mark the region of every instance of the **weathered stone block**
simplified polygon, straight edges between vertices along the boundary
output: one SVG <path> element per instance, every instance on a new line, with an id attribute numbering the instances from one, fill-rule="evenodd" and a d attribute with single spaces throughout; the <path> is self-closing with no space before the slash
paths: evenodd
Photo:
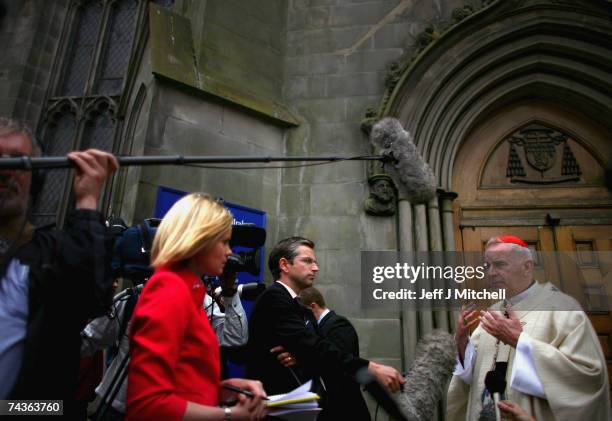
<path id="1" fill-rule="evenodd" d="M 325 76 L 313 76 L 309 77 L 299 77 L 290 79 L 287 83 L 287 90 L 284 96 L 290 99 L 306 99 L 323 98 L 327 96 L 327 82 Z"/>
<path id="2" fill-rule="evenodd" d="M 311 174 L 311 181 L 314 183 L 342 183 L 347 182 L 362 181 L 366 179 L 365 163 L 361 161 L 345 161 L 319 167 L 315 172 Z"/>
<path id="3" fill-rule="evenodd" d="M 400 59 L 404 50 L 401 48 L 391 48 L 387 49 L 354 52 L 346 57 L 346 72 L 376 72 L 381 71 L 386 72 L 392 63 Z"/>
<path id="4" fill-rule="evenodd" d="M 368 107 L 371 107 L 375 109 L 379 106 L 384 90 L 383 82 L 381 80 L 378 92 L 374 93 L 374 95 L 354 96 L 347 100 L 347 120 L 356 122 L 355 124 L 359 127 L 361 121 L 365 116 L 365 112 Z M 380 79 L 384 78 L 384 74 L 377 74 Z"/>
<path id="5" fill-rule="evenodd" d="M 331 25 L 336 26 L 372 25 L 377 23 L 383 18 L 398 4 L 398 0 L 380 0 L 374 3 L 339 5 L 332 8 L 332 14 Z"/>
<path id="6" fill-rule="evenodd" d="M 341 55 L 337 54 L 317 54 L 309 56 L 308 69 L 311 74 L 332 74 L 342 72 L 345 65 L 345 57 Z"/>
<path id="7" fill-rule="evenodd" d="M 320 250 L 316 250 L 316 255 L 320 266 L 325 270 L 321 270 L 317 280 L 317 284 L 334 284 L 345 285 L 352 288 L 361 288 L 361 269 L 359 263 L 359 259 L 360 253 L 358 249 L 352 248 L 353 249 Z"/>
<path id="8" fill-rule="evenodd" d="M 294 185 L 282 185 L 282 193 L 280 196 L 280 206 L 279 210 L 281 215 L 285 217 L 301 217 L 310 215 L 312 211 L 311 206 L 312 202 L 311 198 L 310 185 L 300 184 Z"/>
<path id="9" fill-rule="evenodd" d="M 360 217 L 361 219 L 362 232 L 363 234 L 361 244 L 362 250 L 370 250 L 374 251 L 379 250 L 396 250 L 397 246 L 396 220 L 395 216 L 384 217 L 380 216 L 372 216 L 368 215 L 363 212 Z M 367 198 L 367 191 L 363 199 Z"/>
<path id="10" fill-rule="evenodd" d="M 344 96 L 367 95 L 379 94 L 383 90 L 384 84 L 384 76 L 378 73 L 371 73 L 360 73 L 328 76 L 328 94 L 331 96 Z"/>
<path id="11" fill-rule="evenodd" d="M 307 183 L 342 183 L 358 181 L 363 181 L 366 177 L 366 168 L 364 163 L 359 161 L 346 161 L 327 164 L 314 167 L 308 167 L 288 169 L 284 170 L 283 175 L 283 181 L 288 184 Z"/>
<path id="12" fill-rule="evenodd" d="M 294 10 L 292 9 L 298 10 L 302 10 L 308 8 L 310 3 L 310 0 L 290 0 L 289 10 Z"/>
<path id="13" fill-rule="evenodd" d="M 312 122 L 338 122 L 346 120 L 346 100 L 343 98 L 331 98 L 329 99 L 321 99 L 303 100 L 296 104 L 296 107 L 301 115 Z"/>
<path id="14" fill-rule="evenodd" d="M 321 6 L 328 6 L 337 4 L 337 3 L 342 0 L 310 0 L 309 4 L 311 8 Z"/>
<path id="15" fill-rule="evenodd" d="M 356 216 L 361 214 L 361 199 L 365 194 L 363 182 L 350 182 L 339 184 L 315 184 L 311 186 L 310 191 L 313 212 L 323 217 L 334 216 Z"/>
<path id="16" fill-rule="evenodd" d="M 288 33 L 287 56 L 293 56 L 306 54 L 329 53 L 333 53 L 350 47 L 357 42 L 364 33 L 367 32 L 367 27 L 358 26 L 354 27 L 347 27 L 341 28 L 333 27 L 321 29 L 302 31 L 292 31 Z M 371 48 L 371 43 L 365 43 L 358 48 L 361 50 Z"/>
<path id="17" fill-rule="evenodd" d="M 327 53 L 315 54 L 303 56 L 288 57 L 285 61 L 285 67 L 287 76 L 308 76 L 317 75 L 334 74 L 342 72 L 345 66 L 345 57 L 339 54 Z"/>
<path id="18" fill-rule="evenodd" d="M 262 154 L 273 155 L 279 155 L 283 148 L 283 130 L 277 126 L 263 121 L 259 118 L 245 113 L 230 105 L 225 105 L 222 109 L 222 117 L 220 129 L 225 135 L 231 138 L 249 143 L 258 148 Z"/>
<path id="19" fill-rule="evenodd" d="M 293 235 L 301 235 L 311 239 L 317 243 L 317 250 L 321 250 L 334 249 L 346 247 L 347 248 L 354 244 L 355 229 L 352 218 L 346 217 L 341 218 L 337 217 L 322 218 L 310 215 L 310 216 L 285 217 L 283 216 L 279 217 L 279 223 L 281 227 L 281 231 L 286 232 L 286 236 Z"/>
<path id="20" fill-rule="evenodd" d="M 279 204 L 281 196 L 280 189 L 278 179 L 276 183 L 266 183 L 262 191 L 262 195 L 260 199 L 261 208 L 266 210 L 267 214 L 267 218 L 279 216 L 278 215 L 280 205 Z M 267 170 L 268 175 L 272 173 L 271 170 Z M 278 170 L 274 171 L 275 174 Z"/>
<path id="21" fill-rule="evenodd" d="M 358 124 L 352 124 L 349 122 L 340 122 L 338 123 L 318 123 L 311 126 L 310 143 L 312 149 L 317 151 L 322 154 L 335 154 L 342 153 L 359 154 L 366 150 L 363 143 L 367 143 L 362 132 Z"/>
<path id="22" fill-rule="evenodd" d="M 400 22 L 388 24 L 381 28 L 374 34 L 373 39 L 374 48 L 377 50 L 393 48 L 399 48 L 406 49 L 414 45 L 416 35 L 424 30 L 425 24 L 421 22 L 406 21 L 404 22 Z"/>
<path id="23" fill-rule="evenodd" d="M 328 7 L 311 7 L 308 11 L 306 18 L 305 27 L 307 29 L 312 29 L 323 28 L 328 27 L 331 23 L 331 9 Z"/>
<path id="24" fill-rule="evenodd" d="M 308 64 L 309 56 L 295 56 L 291 57 L 285 57 L 285 68 L 286 76 L 289 77 L 304 75 L 309 74 L 308 68 Z"/>
<path id="25" fill-rule="evenodd" d="M 360 353 L 374 359 L 378 362 L 382 359 L 390 360 L 395 363 L 399 363 L 401 344 L 401 328 L 399 319 L 364 319 L 352 318 L 351 320 L 355 327 L 359 335 L 360 343 Z"/>

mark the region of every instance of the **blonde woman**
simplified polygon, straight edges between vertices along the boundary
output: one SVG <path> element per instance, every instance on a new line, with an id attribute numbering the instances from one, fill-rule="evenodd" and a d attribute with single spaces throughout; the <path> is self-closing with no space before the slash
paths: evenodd
<path id="1" fill-rule="evenodd" d="M 151 262 L 156 271 L 142 291 L 132 319 L 127 401 L 127 420 L 259 420 L 266 415 L 264 400 L 265 393 L 260 382 L 238 379 L 220 380 L 220 360 L 217 339 L 202 306 L 205 291 L 201 275 L 220 275 L 231 252 L 229 245 L 231 233 L 232 216 L 223 206 L 206 194 L 190 194 L 177 202 L 166 214 L 155 235 L 151 253 Z M 242 395 L 231 395 L 222 387 L 227 384 L 249 390 L 255 397 L 250 399 Z M 232 408 L 222 408 L 217 405 L 232 397 L 239 400 Z"/>

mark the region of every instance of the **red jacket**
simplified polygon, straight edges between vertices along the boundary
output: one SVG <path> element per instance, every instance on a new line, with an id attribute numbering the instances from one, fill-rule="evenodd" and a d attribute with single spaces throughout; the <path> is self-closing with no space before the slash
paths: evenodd
<path id="1" fill-rule="evenodd" d="M 130 361 L 129 368 L 127 398 L 127 420 L 182 420 L 188 401 L 210 406 L 217 406 L 220 380 L 220 359 L 217 339 L 203 308 L 205 289 L 200 279 L 188 270 L 171 271 L 167 268 L 159 268 L 144 287 L 134 312 L 131 326 Z"/>

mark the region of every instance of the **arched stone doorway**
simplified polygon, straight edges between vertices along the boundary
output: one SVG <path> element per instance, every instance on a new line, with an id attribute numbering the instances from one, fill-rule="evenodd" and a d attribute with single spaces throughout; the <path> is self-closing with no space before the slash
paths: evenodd
<path id="1" fill-rule="evenodd" d="M 376 116 L 396 116 L 413 135 L 417 146 L 436 174 L 441 191 L 440 202 L 414 206 L 399 201 L 399 233 L 408 233 L 406 245 L 398 244 L 399 249 L 436 250 L 441 243 L 447 249 L 480 250 L 484 239 L 512 227 L 512 231 L 523 236 L 537 248 L 552 250 L 612 250 L 612 195 L 603 186 L 602 168 L 612 157 L 612 32 L 609 22 L 612 12 L 612 4 L 604 0 L 567 1 L 563 0 L 499 0 L 483 2 L 485 6 L 460 16 L 458 23 L 439 34 L 419 53 L 397 66 L 394 81 Z M 612 326 L 609 313 L 600 308 L 591 315 L 606 354 L 610 360 Z M 544 155 L 555 153 L 554 164 L 535 157 L 533 148 L 526 152 L 520 138 L 547 136 L 552 144 L 543 143 Z M 411 354 L 414 332 L 423 333 L 423 325 L 407 312 L 403 318 L 407 355 Z M 512 163 L 509 170 L 510 138 L 517 138 Z M 595 295 L 595 289 L 577 288 L 584 294 Z M 448 220 L 451 209 L 453 213 L 450 230 Z M 438 232 L 441 220 L 443 242 Z M 448 200 L 458 194 L 451 207 Z"/>

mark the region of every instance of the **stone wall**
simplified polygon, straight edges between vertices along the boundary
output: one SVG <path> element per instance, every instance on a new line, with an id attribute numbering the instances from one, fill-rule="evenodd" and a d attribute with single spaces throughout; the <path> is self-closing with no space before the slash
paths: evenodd
<path id="1" fill-rule="evenodd" d="M 0 115 L 26 120 L 32 128 L 36 127 L 45 96 L 67 8 L 67 0 L 52 1 L 32 0 L 23 1 L 4 1 L 3 5 L 6 11 L 4 18 L 0 21 L 0 45 L 4 46 L 0 66 Z"/>
<path id="2" fill-rule="evenodd" d="M 151 77 L 151 52 L 148 47 L 138 80 L 141 92 L 146 96 L 141 113 L 144 117 L 138 117 L 131 152 L 155 155 L 177 154 L 192 155 L 235 155 L 266 156 L 283 155 L 285 131 L 288 123 L 260 113 L 261 108 L 251 109 L 245 106 L 255 97 L 262 100 L 261 104 L 279 103 L 283 62 L 280 53 L 283 38 L 285 6 L 277 0 L 261 2 L 263 9 L 244 3 L 227 3 L 210 0 L 202 3 L 189 1 L 177 2 L 171 11 L 183 16 L 190 25 L 195 79 L 189 86 L 172 80 L 171 72 L 162 77 Z M 233 203 L 265 211 L 268 231 L 267 244 L 273 244 L 277 239 L 280 192 L 280 171 L 276 169 L 248 169 L 228 170 L 173 166 L 169 167 L 149 167 L 131 171 L 127 176 L 124 194 L 135 196 L 137 205 L 132 208 L 128 201 L 124 201 L 122 208 L 129 220 L 137 221 L 153 215 L 158 185 L 186 191 L 204 191 Z M 258 20 L 259 32 L 254 35 L 252 26 L 239 24 L 246 15 Z M 133 180 L 138 180 L 137 189 L 133 187 Z"/>
<path id="3" fill-rule="evenodd" d="M 144 153 L 148 155 L 169 155 L 173 154 L 196 155 L 275 155 L 282 147 L 283 132 L 281 128 L 235 109 L 232 105 L 219 102 L 211 98 L 202 98 L 177 89 L 168 83 L 158 82 L 152 100 Z M 140 220 L 153 214 L 158 185 L 188 191 L 204 191 L 233 203 L 266 211 L 270 240 L 273 241 L 277 223 L 277 204 L 279 193 L 279 170 L 236 170 L 206 169 L 183 166 L 164 166 L 160 167 L 144 167 L 141 171 L 138 205 L 135 210 L 134 220 Z"/>

